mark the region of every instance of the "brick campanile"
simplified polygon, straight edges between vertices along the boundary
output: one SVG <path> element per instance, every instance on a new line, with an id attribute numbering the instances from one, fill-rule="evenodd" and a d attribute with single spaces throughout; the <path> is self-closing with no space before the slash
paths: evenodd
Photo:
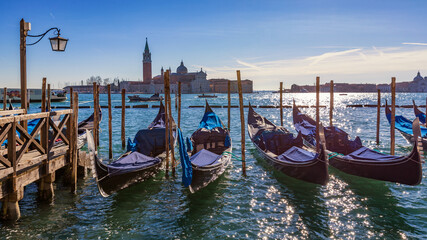
<path id="1" fill-rule="evenodd" d="M 150 83 L 150 81 L 152 78 L 151 54 L 149 50 L 147 37 L 146 39 L 145 50 L 144 49 L 143 58 L 143 82 L 148 83 Z"/>

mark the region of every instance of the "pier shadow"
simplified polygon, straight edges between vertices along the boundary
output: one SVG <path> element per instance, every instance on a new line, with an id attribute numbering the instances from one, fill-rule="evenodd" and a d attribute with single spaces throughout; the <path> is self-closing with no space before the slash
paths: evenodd
<path id="1" fill-rule="evenodd" d="M 256 160 L 257 164 L 269 172 L 269 174 L 277 180 L 280 184 L 280 193 L 289 203 L 289 204 L 295 208 L 295 212 L 302 220 L 302 221 L 307 228 L 309 239 L 316 239 L 331 235 L 328 225 L 328 211 L 325 205 L 325 201 L 321 193 L 324 186 L 307 182 L 293 178 L 275 169 L 267 163 L 265 159 L 254 149 L 252 153 Z"/>

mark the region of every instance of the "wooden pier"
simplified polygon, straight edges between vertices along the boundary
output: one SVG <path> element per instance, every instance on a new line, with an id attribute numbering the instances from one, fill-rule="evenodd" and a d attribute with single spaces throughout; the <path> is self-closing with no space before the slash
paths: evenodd
<path id="1" fill-rule="evenodd" d="M 80 165 L 83 169 L 87 169 L 90 162 L 84 152 L 79 153 L 79 149 L 84 145 L 85 136 L 78 136 L 77 131 L 77 103 L 73 109 L 62 110 L 51 112 L 43 112 L 30 114 L 26 114 L 24 109 L 20 110 L 0 111 L 0 145 L 3 145 L 7 139 L 7 147 L 3 147 L 0 151 L 0 198 L 2 202 L 2 209 L 1 213 L 4 218 L 10 220 L 16 220 L 20 218 L 19 202 L 24 196 L 24 187 L 34 182 L 38 182 L 39 195 L 41 200 L 51 200 L 54 195 L 53 184 L 56 171 L 63 168 L 65 169 L 64 180 L 70 185 L 72 192 L 75 192 L 77 181 L 77 166 Z M 21 124 L 35 119 L 39 119 L 33 130 L 29 132 Z M 84 174 L 87 171 L 79 171 Z M 53 121 L 60 118 L 63 120 Z"/>

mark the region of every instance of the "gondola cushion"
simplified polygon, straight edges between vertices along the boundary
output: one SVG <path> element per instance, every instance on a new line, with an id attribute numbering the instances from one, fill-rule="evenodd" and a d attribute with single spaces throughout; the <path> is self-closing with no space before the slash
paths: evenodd
<path id="1" fill-rule="evenodd" d="M 312 160 L 316 157 L 316 153 L 311 152 L 298 147 L 293 146 L 285 152 L 277 157 L 279 161 L 298 162 L 304 162 Z"/>
<path id="2" fill-rule="evenodd" d="M 144 168 L 158 163 L 161 161 L 159 158 L 155 158 L 147 156 L 138 152 L 132 152 L 132 153 L 111 163 L 112 164 L 108 165 L 109 172 L 111 175 L 118 174 L 136 169 Z"/>
<path id="3" fill-rule="evenodd" d="M 398 160 L 402 158 L 401 156 L 397 156 L 384 154 L 368 148 L 367 147 L 363 147 L 345 156 L 344 157 L 344 158 L 353 160 L 364 161 L 383 161 Z"/>
<path id="4" fill-rule="evenodd" d="M 218 155 L 208 150 L 204 149 L 201 150 L 192 156 L 191 156 L 190 160 L 192 164 L 196 165 L 201 167 L 213 164 L 218 160 L 220 159 L 221 155 Z"/>
<path id="5" fill-rule="evenodd" d="M 134 141 L 137 145 L 136 146 L 136 150 L 140 153 L 150 156 L 156 156 L 161 153 L 165 151 L 165 129 L 163 128 L 155 128 L 153 129 L 147 129 L 139 130 L 136 135 Z"/>

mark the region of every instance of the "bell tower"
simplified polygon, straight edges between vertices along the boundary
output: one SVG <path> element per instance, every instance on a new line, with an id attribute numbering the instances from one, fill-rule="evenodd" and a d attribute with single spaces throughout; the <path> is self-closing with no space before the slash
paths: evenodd
<path id="1" fill-rule="evenodd" d="M 150 83 L 150 81 L 152 78 L 151 54 L 148 45 L 148 40 L 146 37 L 145 51 L 144 49 L 143 56 L 143 82 L 146 83 Z"/>

